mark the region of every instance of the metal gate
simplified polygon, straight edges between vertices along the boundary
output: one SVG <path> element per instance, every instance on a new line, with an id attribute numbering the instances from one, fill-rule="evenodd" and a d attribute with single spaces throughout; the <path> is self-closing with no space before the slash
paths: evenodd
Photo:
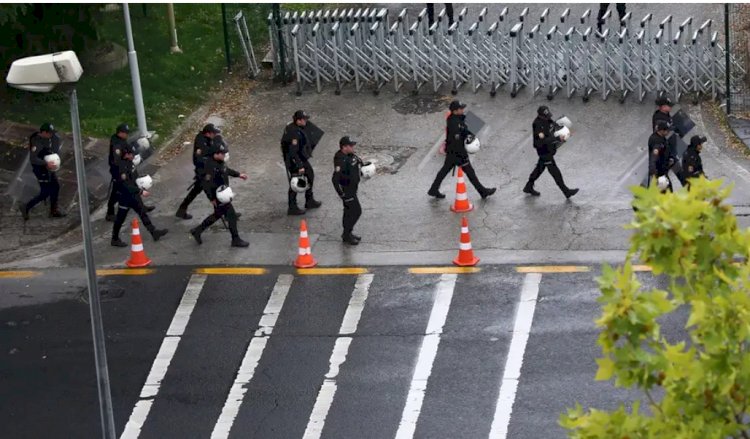
<path id="1" fill-rule="evenodd" d="M 496 19 L 488 16 L 484 7 L 473 21 L 467 15 L 467 8 L 461 9 L 452 25 L 448 26 L 444 10 L 438 13 L 432 26 L 428 25 L 425 8 L 414 17 L 409 17 L 406 8 L 393 17 L 386 9 L 369 8 L 363 9 L 345 9 L 282 13 L 281 32 L 294 68 L 298 95 L 306 88 L 313 87 L 319 92 L 331 85 L 337 94 L 345 87 L 353 86 L 356 91 L 369 90 L 376 93 L 389 84 L 396 92 L 405 87 L 415 93 L 424 87 L 431 87 L 435 92 L 446 86 L 455 94 L 462 88 L 488 91 L 493 97 L 501 87 L 515 97 L 522 88 L 528 88 L 532 94 L 544 94 L 550 100 L 561 94 L 569 98 L 579 96 L 586 102 L 593 94 L 605 99 L 615 95 L 622 103 L 631 96 L 641 102 L 647 94 L 668 94 L 677 100 L 688 94 L 695 101 L 704 96 L 716 97 L 724 94 L 725 50 L 720 44 L 712 20 L 694 24 L 692 17 L 676 24 L 670 15 L 657 22 L 650 13 L 638 21 L 629 13 L 619 22 L 606 13 L 601 33 L 596 29 L 596 19 L 589 8 L 579 17 L 573 17 L 568 8 L 558 17 L 552 17 L 546 8 L 539 17 L 531 17 L 526 7 L 518 16 L 512 16 L 505 7 Z M 732 75 L 744 76 L 744 67 L 732 59 Z M 269 15 L 269 30 L 272 36 L 278 35 L 278 29 Z"/>

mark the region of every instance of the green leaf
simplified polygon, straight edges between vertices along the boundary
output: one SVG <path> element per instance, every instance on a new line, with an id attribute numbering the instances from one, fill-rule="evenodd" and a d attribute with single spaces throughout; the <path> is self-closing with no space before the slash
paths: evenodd
<path id="1" fill-rule="evenodd" d="M 595 360 L 599 366 L 594 380 L 600 381 L 604 381 L 608 380 L 612 377 L 614 372 L 615 364 L 609 357 L 601 358 Z"/>

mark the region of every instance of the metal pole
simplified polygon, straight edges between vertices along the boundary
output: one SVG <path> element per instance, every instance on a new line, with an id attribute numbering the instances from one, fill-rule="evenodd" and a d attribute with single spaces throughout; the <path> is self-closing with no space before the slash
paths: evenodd
<path id="1" fill-rule="evenodd" d="M 169 23 L 170 37 L 171 46 L 169 51 L 172 53 L 183 53 L 178 45 L 177 34 L 175 20 L 174 7 L 173 3 L 167 3 L 167 10 Z"/>
<path id="2" fill-rule="evenodd" d="M 281 25 L 280 5 L 277 3 L 273 3 L 272 8 L 274 21 L 276 25 L 277 30 L 278 44 L 278 57 L 279 61 L 280 73 L 282 84 L 286 84 L 285 57 L 285 52 L 283 35 Z"/>
<path id="3" fill-rule="evenodd" d="M 730 61 L 730 38 L 729 15 L 729 4 L 725 3 L 724 7 L 725 35 L 725 79 L 726 101 L 726 110 L 728 115 L 731 114 L 731 99 L 730 78 L 731 74 L 730 70 L 731 66 Z"/>
<path id="4" fill-rule="evenodd" d="M 227 64 L 227 71 L 231 73 L 231 57 L 229 40 L 227 23 L 226 12 L 226 6 L 223 2 L 221 5 L 223 31 L 225 47 L 225 56 Z"/>
<path id="5" fill-rule="evenodd" d="M 89 217 L 89 201 L 82 147 L 77 94 L 75 87 L 70 94 L 70 104 L 71 120 L 73 131 L 73 146 L 75 159 L 81 219 L 84 248 L 84 255 L 86 267 L 89 301 L 98 389 L 103 438 L 108 439 L 116 439 L 116 435 L 106 355 L 105 338 L 103 327 L 100 299 L 97 284 L 93 250 L 91 225 Z"/>
<path id="6" fill-rule="evenodd" d="M 151 137 L 148 131 L 147 127 L 143 100 L 138 66 L 137 55 L 134 46 L 128 3 L 123 3 L 124 14 L 128 47 L 128 59 L 131 73 L 131 77 L 133 88 L 137 123 L 140 137 Z"/>

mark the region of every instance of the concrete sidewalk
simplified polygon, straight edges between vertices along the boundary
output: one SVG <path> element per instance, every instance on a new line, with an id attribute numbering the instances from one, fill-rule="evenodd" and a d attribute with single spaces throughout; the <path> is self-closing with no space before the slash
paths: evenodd
<path id="1" fill-rule="evenodd" d="M 208 116 L 223 124 L 224 136 L 230 146 L 230 166 L 251 176 L 247 182 L 234 179 L 235 207 L 243 214 L 239 227 L 242 236 L 252 244 L 248 249 L 231 249 L 229 234 L 218 224 L 204 234 L 204 245 L 198 246 L 187 232 L 212 211 L 205 197 L 198 197 L 189 210 L 195 218 L 186 222 L 173 216 L 192 181 L 191 140 L 208 119 L 197 120 L 190 133 L 182 137 L 188 143 L 155 175 L 153 223 L 170 229 L 170 233 L 157 244 L 144 237 L 145 250 L 157 265 L 224 264 L 289 264 L 296 255 L 300 218 L 286 216 L 287 183 L 278 144 L 282 131 L 296 109 L 302 108 L 312 115 L 312 120 L 326 132 L 311 161 L 316 173 L 315 195 L 325 204 L 305 216 L 313 241 L 313 254 L 325 265 L 409 263 L 449 264 L 458 248 L 460 216 L 449 211 L 455 187 L 455 178 L 446 178 L 441 189 L 449 198 L 437 201 L 425 194 L 443 160 L 436 150 L 444 135 L 444 114 L 450 93 L 434 95 L 423 90 L 418 96 L 385 88 L 378 97 L 346 88 L 339 97 L 329 89 L 320 94 L 307 90 L 298 98 L 293 83 L 282 88 L 266 83 L 248 84 L 236 78 L 227 83 L 218 104 Z M 616 261 L 627 250 L 629 233 L 622 227 L 632 218 L 630 186 L 639 183 L 646 170 L 646 143 L 654 107 L 652 96 L 639 103 L 631 99 L 624 104 L 592 98 L 588 103 L 560 96 L 551 102 L 524 89 L 514 100 L 503 90 L 494 99 L 484 92 L 473 94 L 462 89 L 458 96 L 487 125 L 478 133 L 484 149 L 471 158 L 480 179 L 486 186 L 498 186 L 498 193 L 483 202 L 469 184 L 469 196 L 476 206 L 468 215 L 473 246 L 479 257 L 497 263 Z M 343 134 L 358 140 L 357 151 L 364 159 L 376 161 L 380 170 L 377 176 L 359 186 L 363 215 L 355 230 L 364 239 L 358 247 L 350 247 L 340 242 L 342 206 L 330 183 L 333 156 Z M 549 105 L 554 115 L 566 115 L 575 123 L 573 137 L 555 158 L 569 186 L 581 188 L 581 193 L 567 201 L 546 172 L 535 185 L 543 195 L 535 199 L 520 192 L 537 160 L 531 140 L 531 124 L 539 105 Z M 697 124 L 694 133 L 708 133 L 709 141 L 703 156 L 708 175 L 736 183 L 731 201 L 741 209 L 747 209 L 750 184 L 747 160 L 725 154 L 723 137 L 712 135 L 713 122 L 699 107 L 683 106 Z M 43 266 L 81 265 L 80 236 L 68 236 L 53 249 L 38 252 L 32 264 Z M 121 267 L 130 250 L 110 248 L 111 223 L 104 223 L 101 209 L 95 217 L 97 264 Z M 690 11 L 677 4 L 664 6 L 664 11 L 710 18 L 718 12 L 717 5 L 690 5 Z M 4 267 L 29 265 L 16 257 L 2 260 Z M 162 157 L 155 163 L 166 164 Z"/>

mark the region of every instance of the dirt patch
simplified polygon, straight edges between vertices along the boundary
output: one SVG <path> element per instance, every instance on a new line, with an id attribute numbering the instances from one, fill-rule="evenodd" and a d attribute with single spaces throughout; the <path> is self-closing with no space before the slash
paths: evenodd
<path id="1" fill-rule="evenodd" d="M 417 151 L 417 148 L 403 146 L 383 145 L 358 145 L 358 153 L 363 160 L 373 162 L 376 167 L 376 174 L 382 175 L 387 174 L 396 174 L 403 165 L 413 153 Z"/>
<path id="2" fill-rule="evenodd" d="M 433 94 L 431 95 L 410 95 L 404 97 L 394 104 L 393 109 L 401 114 L 420 114 L 435 113 L 443 111 L 446 111 L 449 104 L 454 98 L 450 96 Z"/>

